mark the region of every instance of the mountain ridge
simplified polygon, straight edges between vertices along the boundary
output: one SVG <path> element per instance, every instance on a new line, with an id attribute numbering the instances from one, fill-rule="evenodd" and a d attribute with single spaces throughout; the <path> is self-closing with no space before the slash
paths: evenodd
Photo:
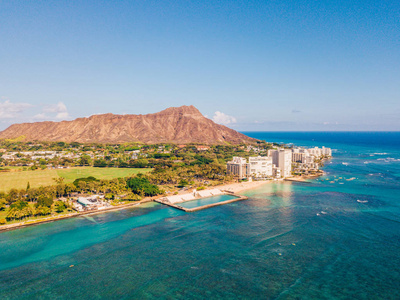
<path id="1" fill-rule="evenodd" d="M 24 141 L 52 141 L 94 143 L 111 143 L 140 142 L 148 144 L 163 143 L 188 143 L 219 144 L 228 143 L 235 144 L 252 142 L 256 140 L 227 127 L 216 123 L 202 115 L 200 111 L 192 105 L 188 106 L 170 107 L 156 113 L 135 115 L 131 114 L 121 115 L 109 113 L 80 118 L 70 121 L 62 121 L 58 122 L 50 121 L 14 124 L 0 133 L 0 139 L 14 139 L 25 135 Z"/>

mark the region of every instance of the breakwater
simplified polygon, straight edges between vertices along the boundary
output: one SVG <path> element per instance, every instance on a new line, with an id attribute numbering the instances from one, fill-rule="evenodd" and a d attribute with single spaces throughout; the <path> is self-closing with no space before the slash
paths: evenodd
<path id="1" fill-rule="evenodd" d="M 181 204 L 179 203 L 172 203 L 167 200 L 162 198 L 153 200 L 159 203 L 165 205 L 187 212 L 193 212 L 217 206 L 224 205 L 230 203 L 248 199 L 248 197 L 240 195 L 237 195 L 233 193 L 229 193 L 224 195 L 230 195 L 234 197 L 236 197 L 235 198 L 223 201 L 212 203 L 191 208 L 184 207 L 178 204 Z M 213 198 L 211 197 L 206 197 L 206 198 L 202 198 L 196 200 L 208 199 L 207 198 Z"/>

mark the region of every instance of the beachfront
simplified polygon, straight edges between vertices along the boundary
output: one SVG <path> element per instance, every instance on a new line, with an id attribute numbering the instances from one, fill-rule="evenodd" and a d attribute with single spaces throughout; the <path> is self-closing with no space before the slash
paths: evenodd
<path id="1" fill-rule="evenodd" d="M 234 193 L 238 193 L 253 189 L 272 182 L 276 182 L 276 180 L 262 180 L 258 181 L 252 181 L 235 183 L 231 183 L 218 186 L 219 189 L 222 190 L 228 191 Z"/>
<path id="2" fill-rule="evenodd" d="M 4 231 L 11 230 L 23 227 L 36 225 L 44 223 L 52 222 L 70 218 L 78 217 L 84 215 L 89 215 L 102 213 L 106 213 L 112 211 L 128 208 L 135 206 L 139 206 L 144 203 L 157 200 L 165 196 L 158 196 L 156 197 L 147 197 L 139 201 L 106 208 L 102 210 L 98 210 L 81 212 L 68 214 L 61 216 L 50 217 L 37 220 L 29 220 L 11 224 L 3 225 L 0 226 L 0 231 Z M 212 187 L 212 188 L 201 191 L 214 190 L 227 191 L 234 194 L 242 192 L 248 190 L 256 188 L 263 185 L 272 182 L 270 181 L 254 181 L 250 182 L 231 183 Z M 189 193 L 182 193 L 179 195 L 183 196 Z"/>

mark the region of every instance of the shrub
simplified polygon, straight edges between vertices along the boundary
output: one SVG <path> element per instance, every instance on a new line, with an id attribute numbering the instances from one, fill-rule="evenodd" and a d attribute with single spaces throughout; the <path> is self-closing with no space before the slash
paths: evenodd
<path id="1" fill-rule="evenodd" d="M 51 213 L 51 211 L 50 207 L 44 206 L 36 206 L 35 211 L 35 215 L 40 215 L 42 216 L 47 215 Z"/>
<path id="2" fill-rule="evenodd" d="M 95 160 L 93 166 L 96 167 L 107 167 L 108 165 L 108 164 L 105 160 L 101 159 L 97 159 L 99 160 Z"/>
<path id="3" fill-rule="evenodd" d="M 51 207 L 54 202 L 52 198 L 51 197 L 47 197 L 42 195 L 40 196 L 39 197 L 35 206 L 38 207 L 40 206 L 45 207 Z"/>
<path id="4" fill-rule="evenodd" d="M 2 198 L 0 198 L 0 211 L 5 210 L 6 208 L 6 199 Z"/>
<path id="5" fill-rule="evenodd" d="M 137 177 L 130 178 L 127 182 L 127 186 L 131 189 L 133 193 L 138 194 L 143 194 L 146 196 L 153 196 L 157 195 L 161 193 L 157 185 L 151 184 L 148 179 L 141 176 L 137 176 Z"/>
<path id="6" fill-rule="evenodd" d="M 91 176 L 84 178 L 78 178 L 75 180 L 74 180 L 73 184 L 77 187 L 78 187 L 80 182 L 84 182 L 89 183 L 89 182 L 98 181 L 95 177 Z"/>
<path id="7" fill-rule="evenodd" d="M 105 199 L 108 200 L 113 200 L 114 198 L 114 194 L 110 193 L 108 193 L 105 195 Z"/>
<path id="8" fill-rule="evenodd" d="M 56 204 L 56 212 L 59 213 L 63 212 L 67 207 L 66 206 L 64 202 L 62 201 L 57 201 Z"/>

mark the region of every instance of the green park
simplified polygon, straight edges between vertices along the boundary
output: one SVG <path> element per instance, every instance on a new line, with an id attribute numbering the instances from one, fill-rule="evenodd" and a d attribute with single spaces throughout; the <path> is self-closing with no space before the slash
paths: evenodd
<path id="1" fill-rule="evenodd" d="M 141 173 L 146 173 L 152 170 L 151 168 L 107 168 L 85 167 L 74 167 L 62 169 L 49 169 L 25 170 L 21 167 L 19 168 L 8 168 L 0 171 L 0 192 L 7 192 L 12 189 L 22 189 L 26 188 L 29 182 L 30 187 L 35 188 L 42 186 L 55 185 L 55 179 L 64 178 L 64 183 L 71 183 L 78 178 L 80 178 L 92 176 L 98 179 L 108 179 L 129 177 Z"/>

